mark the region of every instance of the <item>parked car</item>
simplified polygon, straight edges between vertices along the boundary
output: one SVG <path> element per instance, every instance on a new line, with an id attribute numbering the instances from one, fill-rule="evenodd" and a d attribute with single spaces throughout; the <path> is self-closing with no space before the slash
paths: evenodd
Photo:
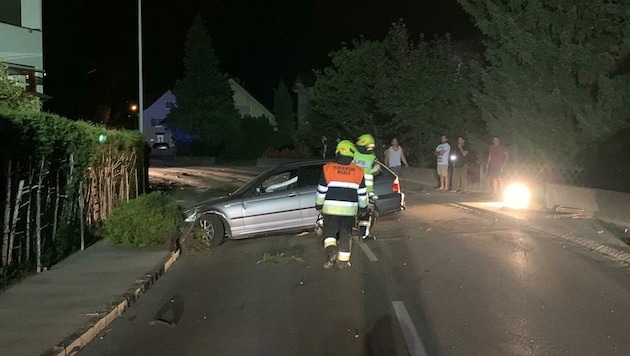
<path id="1" fill-rule="evenodd" d="M 212 245 L 219 245 L 224 238 L 239 239 L 264 234 L 313 228 L 318 215 L 315 205 L 316 192 L 323 165 L 329 161 L 320 160 L 293 163 L 277 166 L 263 172 L 229 195 L 203 202 L 186 211 L 186 222 L 197 221 L 205 231 Z M 378 197 L 375 203 L 376 213 L 382 215 L 394 213 L 404 209 L 405 203 L 404 195 L 401 191 L 398 176 L 381 163 L 381 173 L 375 176 L 374 192 Z"/>

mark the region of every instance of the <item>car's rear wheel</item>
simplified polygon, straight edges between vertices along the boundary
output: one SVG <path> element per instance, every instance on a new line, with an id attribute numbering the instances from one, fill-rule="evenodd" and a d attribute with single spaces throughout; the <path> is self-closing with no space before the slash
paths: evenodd
<path id="1" fill-rule="evenodd" d="M 205 236 L 209 241 L 211 247 L 216 247 L 220 245 L 223 241 L 225 233 L 225 229 L 221 220 L 217 215 L 211 214 L 204 214 L 198 220 L 201 228 L 204 230 Z"/>

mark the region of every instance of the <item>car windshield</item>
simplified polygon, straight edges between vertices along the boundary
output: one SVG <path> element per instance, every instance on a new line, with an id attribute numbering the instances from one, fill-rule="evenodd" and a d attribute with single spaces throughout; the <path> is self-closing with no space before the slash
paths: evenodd
<path id="1" fill-rule="evenodd" d="M 274 170 L 274 168 L 270 168 L 260 174 L 239 188 L 235 190 L 232 194 L 236 195 L 241 194 L 243 194 L 250 190 L 251 188 L 259 182 L 259 177 L 268 175 L 270 172 Z"/>

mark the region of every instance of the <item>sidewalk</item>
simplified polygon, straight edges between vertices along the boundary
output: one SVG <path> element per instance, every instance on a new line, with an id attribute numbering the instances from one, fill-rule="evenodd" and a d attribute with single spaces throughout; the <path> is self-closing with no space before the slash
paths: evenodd
<path id="1" fill-rule="evenodd" d="M 76 253 L 42 273 L 28 277 L 0 293 L 0 353 L 4 355 L 25 355 L 64 354 L 72 348 L 76 349 L 77 344 L 69 345 L 74 341 L 84 342 L 97 334 L 116 313 L 120 314 L 129 305 L 163 273 L 178 255 L 168 251 L 168 247 L 163 246 L 147 249 L 129 249 L 113 246 L 104 241 L 99 241 L 85 250 Z M 70 346 L 68 350 L 54 346 Z"/>

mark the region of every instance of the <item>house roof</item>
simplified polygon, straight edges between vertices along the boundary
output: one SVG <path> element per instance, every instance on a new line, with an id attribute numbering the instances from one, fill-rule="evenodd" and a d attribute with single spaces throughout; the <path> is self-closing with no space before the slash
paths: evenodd
<path id="1" fill-rule="evenodd" d="M 176 98 L 172 92 L 168 90 L 147 108 L 143 110 L 144 120 L 157 119 L 164 119 L 170 113 L 170 108 L 166 106 L 166 102 L 171 102 L 176 103 Z M 232 89 L 233 90 L 237 90 L 245 94 L 248 99 L 249 100 L 259 106 L 266 116 L 270 119 L 270 123 L 275 123 L 275 116 L 263 105 L 256 99 L 245 89 L 234 80 L 230 78 L 228 81 Z"/>
<path id="2" fill-rule="evenodd" d="M 144 120 L 159 119 L 164 119 L 170 112 L 170 108 L 166 106 L 166 102 L 171 102 L 175 103 L 176 99 L 172 92 L 168 90 L 161 96 L 156 100 L 147 108 L 143 110 Z"/>
<path id="3" fill-rule="evenodd" d="M 275 115 L 270 112 L 269 110 L 250 94 L 250 93 L 234 80 L 230 78 L 228 81 L 229 83 L 233 88 L 233 90 L 238 90 L 242 92 L 246 95 L 248 99 L 260 106 L 265 115 L 266 116 L 274 120 L 275 122 Z"/>

